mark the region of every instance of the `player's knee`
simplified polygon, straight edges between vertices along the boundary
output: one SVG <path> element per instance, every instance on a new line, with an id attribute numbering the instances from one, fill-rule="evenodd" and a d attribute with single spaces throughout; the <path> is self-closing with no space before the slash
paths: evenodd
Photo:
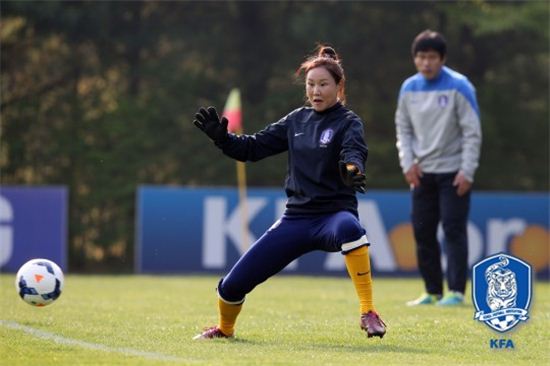
<path id="1" fill-rule="evenodd" d="M 242 289 L 241 284 L 236 283 L 228 277 L 224 277 L 219 281 L 217 289 L 218 295 L 224 302 L 229 303 L 241 303 L 244 301 L 246 293 Z"/>
<path id="2" fill-rule="evenodd" d="M 339 224 L 337 229 L 338 231 L 337 235 L 340 237 L 357 238 L 364 235 L 364 230 L 361 225 L 357 218 L 350 213 L 344 212 L 339 220 Z"/>
<path id="3" fill-rule="evenodd" d="M 338 223 L 335 235 L 335 241 L 338 243 L 340 251 L 345 254 L 364 245 L 368 245 L 368 240 L 366 237 L 364 228 L 361 225 L 358 219 L 350 213 L 346 212 L 342 212 L 338 218 Z"/>

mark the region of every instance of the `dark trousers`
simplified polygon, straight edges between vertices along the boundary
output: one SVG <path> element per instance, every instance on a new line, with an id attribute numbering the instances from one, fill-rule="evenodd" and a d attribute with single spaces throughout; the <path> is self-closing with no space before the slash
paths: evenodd
<path id="1" fill-rule="evenodd" d="M 347 251 L 352 250 L 364 245 L 368 245 L 366 237 L 364 242 L 357 242 L 353 247 L 346 250 L 342 248 L 343 244 L 357 241 L 365 235 L 365 230 L 361 225 L 357 217 L 346 211 L 342 211 L 334 213 L 309 216 L 284 216 L 261 236 L 238 261 L 231 270 L 220 282 L 218 286 L 218 293 L 220 297 L 228 302 L 242 302 L 245 296 L 258 285 L 277 273 L 294 260 L 307 253 L 317 250 L 329 252 L 342 251 L 343 255 Z"/>
<path id="2" fill-rule="evenodd" d="M 460 197 L 456 192 L 456 187 L 452 184 L 456 173 L 448 173 L 438 174 L 424 173 L 419 186 L 414 189 L 412 195 L 412 219 L 414 234 L 417 245 L 417 256 L 419 269 L 425 283 L 426 291 L 430 294 L 443 294 L 443 277 L 441 261 L 441 252 L 440 245 L 437 239 L 437 230 L 439 222 L 441 221 L 445 237 L 445 249 L 447 257 L 447 278 L 449 290 L 464 293 L 466 285 L 468 270 L 468 253 L 467 224 L 470 202 L 470 192 Z"/>

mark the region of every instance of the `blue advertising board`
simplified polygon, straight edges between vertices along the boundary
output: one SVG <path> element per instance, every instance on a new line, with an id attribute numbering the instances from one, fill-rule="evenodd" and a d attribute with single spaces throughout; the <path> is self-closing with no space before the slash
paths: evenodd
<path id="1" fill-rule="evenodd" d="M 137 194 L 136 237 L 136 271 L 146 273 L 225 272 L 234 264 L 241 254 L 281 216 L 285 209 L 286 197 L 281 189 L 249 189 L 246 204 L 239 203 L 238 190 L 231 188 L 193 188 L 150 186 L 141 186 Z M 473 192 L 468 228 L 470 265 L 491 254 L 505 252 L 522 258 L 531 264 L 540 278 L 547 278 L 549 270 L 549 206 L 548 194 L 542 193 L 522 194 Z M 393 191 L 371 190 L 365 195 L 359 195 L 359 212 L 361 221 L 372 244 L 370 251 L 373 271 L 379 274 L 396 275 L 417 274 L 415 246 L 410 219 L 410 194 L 406 191 Z M 308 274 L 315 273 L 333 274 L 346 273 L 344 260 L 339 253 L 313 252 L 290 264 L 285 270 L 290 273 Z M 439 235 L 444 253 L 444 235 L 440 228 Z"/>
<path id="2" fill-rule="evenodd" d="M 66 270 L 67 264 L 66 256 L 67 250 L 66 246 L 67 236 L 67 189 L 63 187 L 11 187 L 1 186 L 0 191 L 0 271 L 5 272 L 16 272 L 23 263 L 34 258 L 43 258 L 51 260 L 58 264 L 62 270 Z"/>

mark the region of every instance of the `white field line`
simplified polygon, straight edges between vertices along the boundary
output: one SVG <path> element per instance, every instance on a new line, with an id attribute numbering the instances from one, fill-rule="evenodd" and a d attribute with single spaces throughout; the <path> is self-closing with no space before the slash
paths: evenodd
<path id="1" fill-rule="evenodd" d="M 45 340 L 49 340 L 62 345 L 69 346 L 75 346 L 88 349 L 114 353 L 120 353 L 125 355 L 141 357 L 154 360 L 167 361 L 183 361 L 183 359 L 173 356 L 159 353 L 136 350 L 136 349 L 117 347 L 111 347 L 100 344 L 87 342 L 75 339 L 67 338 L 45 331 L 20 324 L 14 321 L 2 320 L 0 318 L 0 325 L 12 329 L 22 331 L 37 338 Z"/>

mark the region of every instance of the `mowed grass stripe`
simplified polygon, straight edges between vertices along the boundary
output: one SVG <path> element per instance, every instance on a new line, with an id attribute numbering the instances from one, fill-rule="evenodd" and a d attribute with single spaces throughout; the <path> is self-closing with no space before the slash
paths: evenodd
<path id="1" fill-rule="evenodd" d="M 112 347 L 101 344 L 87 342 L 80 340 L 63 337 L 50 332 L 34 328 L 20 324 L 14 321 L 0 319 L 0 325 L 7 328 L 20 331 L 37 338 L 48 341 L 52 341 L 60 345 L 79 347 L 106 352 L 119 353 L 130 356 L 134 356 L 163 361 L 182 361 L 182 359 L 178 357 L 152 352 L 143 351 L 129 348 L 119 347 Z"/>

